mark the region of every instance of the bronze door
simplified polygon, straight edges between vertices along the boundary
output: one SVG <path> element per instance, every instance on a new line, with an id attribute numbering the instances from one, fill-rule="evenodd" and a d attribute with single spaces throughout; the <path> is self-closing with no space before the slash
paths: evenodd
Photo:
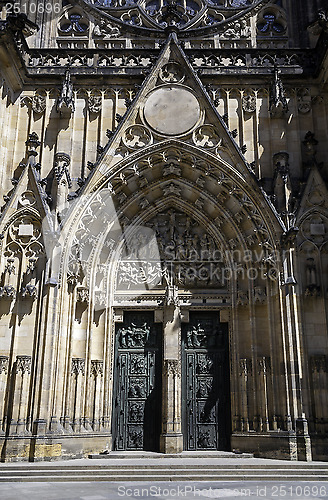
<path id="1" fill-rule="evenodd" d="M 116 338 L 114 392 L 113 397 L 113 441 L 115 450 L 144 450 L 157 451 L 159 446 L 159 440 L 161 417 L 161 325 L 153 323 L 153 313 L 143 312 L 125 312 L 124 317 L 124 324 L 116 324 Z"/>
<path id="2" fill-rule="evenodd" d="M 190 323 L 182 325 L 183 357 L 183 399 L 184 421 L 184 446 L 186 450 L 228 450 L 230 445 L 231 424 L 230 407 L 228 332 L 228 324 L 219 322 L 219 313 L 203 312 L 190 312 Z"/>

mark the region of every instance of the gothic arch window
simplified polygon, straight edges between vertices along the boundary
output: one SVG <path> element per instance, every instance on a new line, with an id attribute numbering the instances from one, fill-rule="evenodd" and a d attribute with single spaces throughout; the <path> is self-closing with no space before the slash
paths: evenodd
<path id="1" fill-rule="evenodd" d="M 257 32 L 259 36 L 271 37 L 282 36 L 286 34 L 287 29 L 287 25 L 285 15 L 283 11 L 275 6 L 271 6 L 271 7 L 262 11 L 259 15 L 257 21 Z"/>
<path id="2" fill-rule="evenodd" d="M 60 20 L 58 24 L 58 34 L 61 36 L 77 36 L 79 37 L 84 36 L 88 36 L 89 28 L 89 21 L 85 14 L 82 10 L 75 7 L 69 6 L 65 8 L 65 11 Z"/>

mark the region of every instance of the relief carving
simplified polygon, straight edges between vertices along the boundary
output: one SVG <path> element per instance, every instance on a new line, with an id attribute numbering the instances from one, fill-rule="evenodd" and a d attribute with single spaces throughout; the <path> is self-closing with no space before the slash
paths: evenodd
<path id="1" fill-rule="evenodd" d="M 1 355 L 0 358 L 0 374 L 3 374 L 1 373 L 7 374 L 8 372 L 9 362 L 9 358 L 10 357 Z"/>
<path id="2" fill-rule="evenodd" d="M 102 106 L 102 97 L 97 95 L 90 95 L 87 102 L 89 111 L 91 113 L 97 114 L 100 113 Z"/>
<path id="3" fill-rule="evenodd" d="M 85 359 L 81 358 L 72 358 L 71 370 L 71 374 L 74 375 L 78 375 L 80 374 L 84 376 L 85 374 Z"/>
<path id="4" fill-rule="evenodd" d="M 144 347 L 150 338 L 151 331 L 149 327 L 146 322 L 142 326 L 138 326 L 131 322 L 131 326 L 120 328 L 118 332 L 119 338 L 119 344 L 120 348 L 137 348 Z"/>
<path id="5" fill-rule="evenodd" d="M 131 149 L 131 150 L 143 148 L 151 144 L 152 142 L 152 135 L 149 130 L 145 127 L 141 125 L 134 125 L 126 129 L 123 139 L 123 142 L 127 148 Z"/>
<path id="6" fill-rule="evenodd" d="M 244 95 L 242 99 L 242 107 L 244 111 L 245 112 L 250 113 L 254 113 L 256 110 L 256 97 L 253 95 Z"/>
<path id="7" fill-rule="evenodd" d="M 38 94 L 36 94 L 32 97 L 31 104 L 32 110 L 37 114 L 42 114 L 45 112 L 46 106 L 46 97 L 42 95 Z"/>
<path id="8" fill-rule="evenodd" d="M 26 373 L 30 374 L 31 370 L 31 363 L 32 359 L 31 356 L 24 355 L 20 355 L 16 357 L 16 373 L 17 375 L 20 371 L 23 376 Z"/>
<path id="9" fill-rule="evenodd" d="M 212 125 L 203 125 L 195 130 L 193 134 L 193 140 L 196 146 L 200 147 L 209 148 L 213 148 L 219 145 L 221 140 L 218 134 L 215 129 Z"/>
<path id="10" fill-rule="evenodd" d="M 103 361 L 101 360 L 91 360 L 91 375 L 95 377 L 102 376 L 103 374 Z"/>

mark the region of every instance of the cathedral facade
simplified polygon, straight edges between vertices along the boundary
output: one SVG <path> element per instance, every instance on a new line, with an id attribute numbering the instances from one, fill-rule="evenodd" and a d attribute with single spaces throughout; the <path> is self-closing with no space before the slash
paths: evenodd
<path id="1" fill-rule="evenodd" d="M 0 445 L 2 461 L 45 460 L 82 457 L 92 453 L 143 450 L 170 454 L 216 450 L 253 453 L 257 456 L 293 460 L 328 459 L 328 342 L 327 338 L 328 242 L 327 142 L 328 124 L 328 6 L 321 0 L 56 0 L 3 2 L 0 24 L 0 177 Z"/>

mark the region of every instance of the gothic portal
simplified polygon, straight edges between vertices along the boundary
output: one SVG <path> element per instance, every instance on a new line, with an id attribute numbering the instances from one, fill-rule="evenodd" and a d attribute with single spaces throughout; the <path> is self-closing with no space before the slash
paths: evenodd
<path id="1" fill-rule="evenodd" d="M 250 452 L 258 456 L 296 460 L 327 459 L 328 342 L 327 331 L 328 247 L 327 132 L 328 128 L 327 61 L 328 14 L 324 0 L 144 0 L 37 0 L 22 0 L 2 7 L 0 25 L 0 189 L 1 193 L 0 244 L 0 436 L 1 460 L 50 460 L 79 457 L 108 450 L 144 450 L 165 453 L 214 450 Z"/>

